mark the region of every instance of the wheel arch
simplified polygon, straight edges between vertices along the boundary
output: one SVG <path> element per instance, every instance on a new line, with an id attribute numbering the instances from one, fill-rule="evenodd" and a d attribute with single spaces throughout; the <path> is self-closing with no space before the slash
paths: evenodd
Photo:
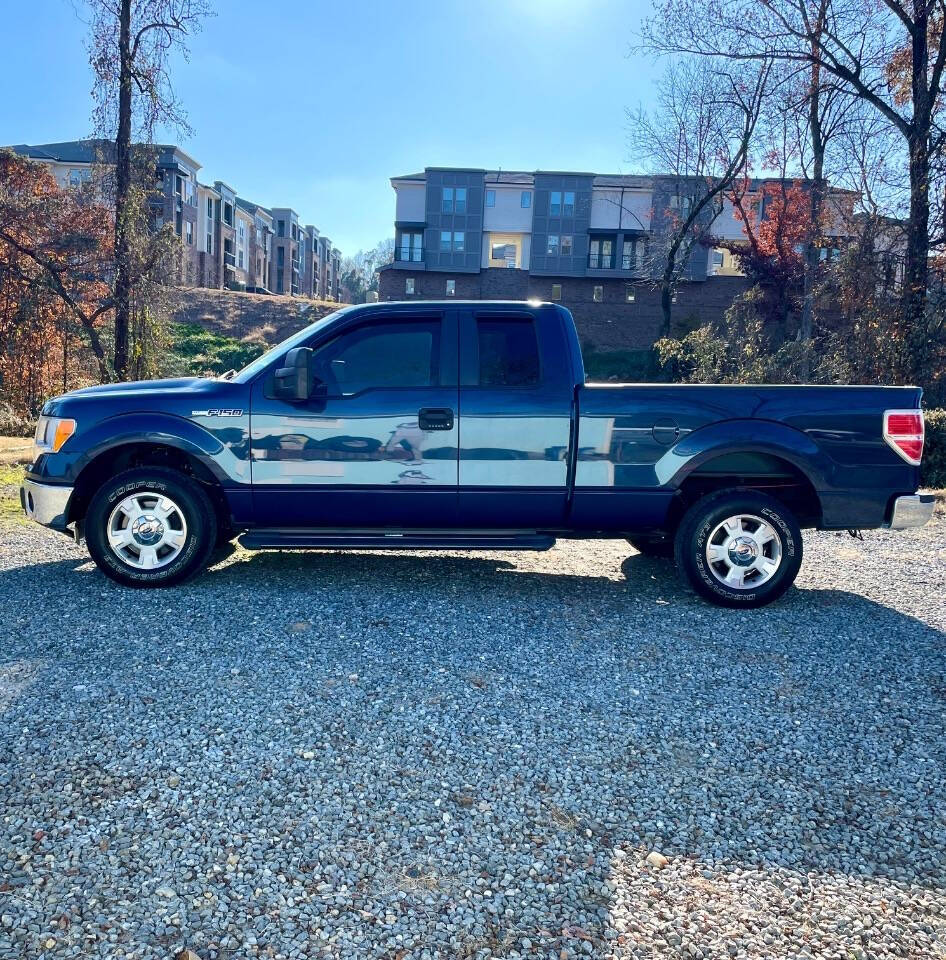
<path id="1" fill-rule="evenodd" d="M 73 495 L 70 500 L 67 523 L 83 523 L 93 495 L 109 477 L 128 469 L 153 466 L 174 470 L 199 482 L 210 498 L 219 527 L 230 527 L 232 523 L 229 508 L 220 478 L 215 473 L 190 445 L 146 440 L 135 440 L 116 443 L 99 450 L 83 467 L 76 477 Z"/>
<path id="2" fill-rule="evenodd" d="M 702 496 L 724 489 L 748 489 L 766 493 L 785 503 L 793 512 L 803 526 L 819 526 L 822 520 L 822 504 L 819 490 L 826 487 L 824 476 L 829 467 L 822 452 L 806 434 L 782 424 L 762 421 L 726 422 L 697 432 L 677 445 L 671 453 L 675 461 L 673 473 L 665 482 L 677 491 L 671 510 L 671 524 L 675 525 L 688 507 Z"/>

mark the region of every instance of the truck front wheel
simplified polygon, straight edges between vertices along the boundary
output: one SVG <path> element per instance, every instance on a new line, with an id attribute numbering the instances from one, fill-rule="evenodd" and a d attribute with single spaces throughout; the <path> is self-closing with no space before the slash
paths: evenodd
<path id="1" fill-rule="evenodd" d="M 784 504 L 764 494 L 748 490 L 719 492 L 706 496 L 689 508 L 679 524 L 674 545 L 676 563 L 687 584 L 702 597 L 719 605 L 737 608 L 753 608 L 763 606 L 781 597 L 795 580 L 802 560 L 802 541 L 799 523 Z"/>
<path id="2" fill-rule="evenodd" d="M 86 518 L 85 532 L 90 554 L 100 569 L 113 580 L 128 586 L 145 587 L 165 586 L 181 583 L 204 568 L 216 542 L 217 528 L 215 512 L 208 496 L 197 482 L 182 473 L 158 467 L 144 467 L 126 471 L 108 480 L 92 497 Z"/>

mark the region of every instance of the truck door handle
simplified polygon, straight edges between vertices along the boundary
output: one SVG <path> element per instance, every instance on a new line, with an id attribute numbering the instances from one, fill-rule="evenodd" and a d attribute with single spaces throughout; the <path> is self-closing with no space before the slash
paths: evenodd
<path id="1" fill-rule="evenodd" d="M 448 408 L 422 408 L 418 413 L 418 424 L 421 430 L 452 430 L 454 425 L 454 413 L 452 409 Z"/>

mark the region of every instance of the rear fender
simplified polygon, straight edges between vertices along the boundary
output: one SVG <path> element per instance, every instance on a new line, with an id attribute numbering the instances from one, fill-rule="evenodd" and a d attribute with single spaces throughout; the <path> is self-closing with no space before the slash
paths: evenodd
<path id="1" fill-rule="evenodd" d="M 696 430 L 680 441 L 656 463 L 657 478 L 660 484 L 676 489 L 692 474 L 705 464 L 723 455 L 742 453 L 759 453 L 777 457 L 789 463 L 819 491 L 830 488 L 834 465 L 807 434 L 786 425 L 771 421 L 745 419 L 718 422 Z"/>

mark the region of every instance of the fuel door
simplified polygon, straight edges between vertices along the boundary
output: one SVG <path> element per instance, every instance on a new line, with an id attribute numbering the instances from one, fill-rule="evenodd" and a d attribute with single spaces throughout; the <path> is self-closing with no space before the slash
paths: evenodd
<path id="1" fill-rule="evenodd" d="M 652 431 L 654 439 L 658 444 L 669 447 L 675 443 L 679 437 L 680 433 L 680 429 L 677 424 L 673 419 L 664 417 L 656 420 Z"/>

